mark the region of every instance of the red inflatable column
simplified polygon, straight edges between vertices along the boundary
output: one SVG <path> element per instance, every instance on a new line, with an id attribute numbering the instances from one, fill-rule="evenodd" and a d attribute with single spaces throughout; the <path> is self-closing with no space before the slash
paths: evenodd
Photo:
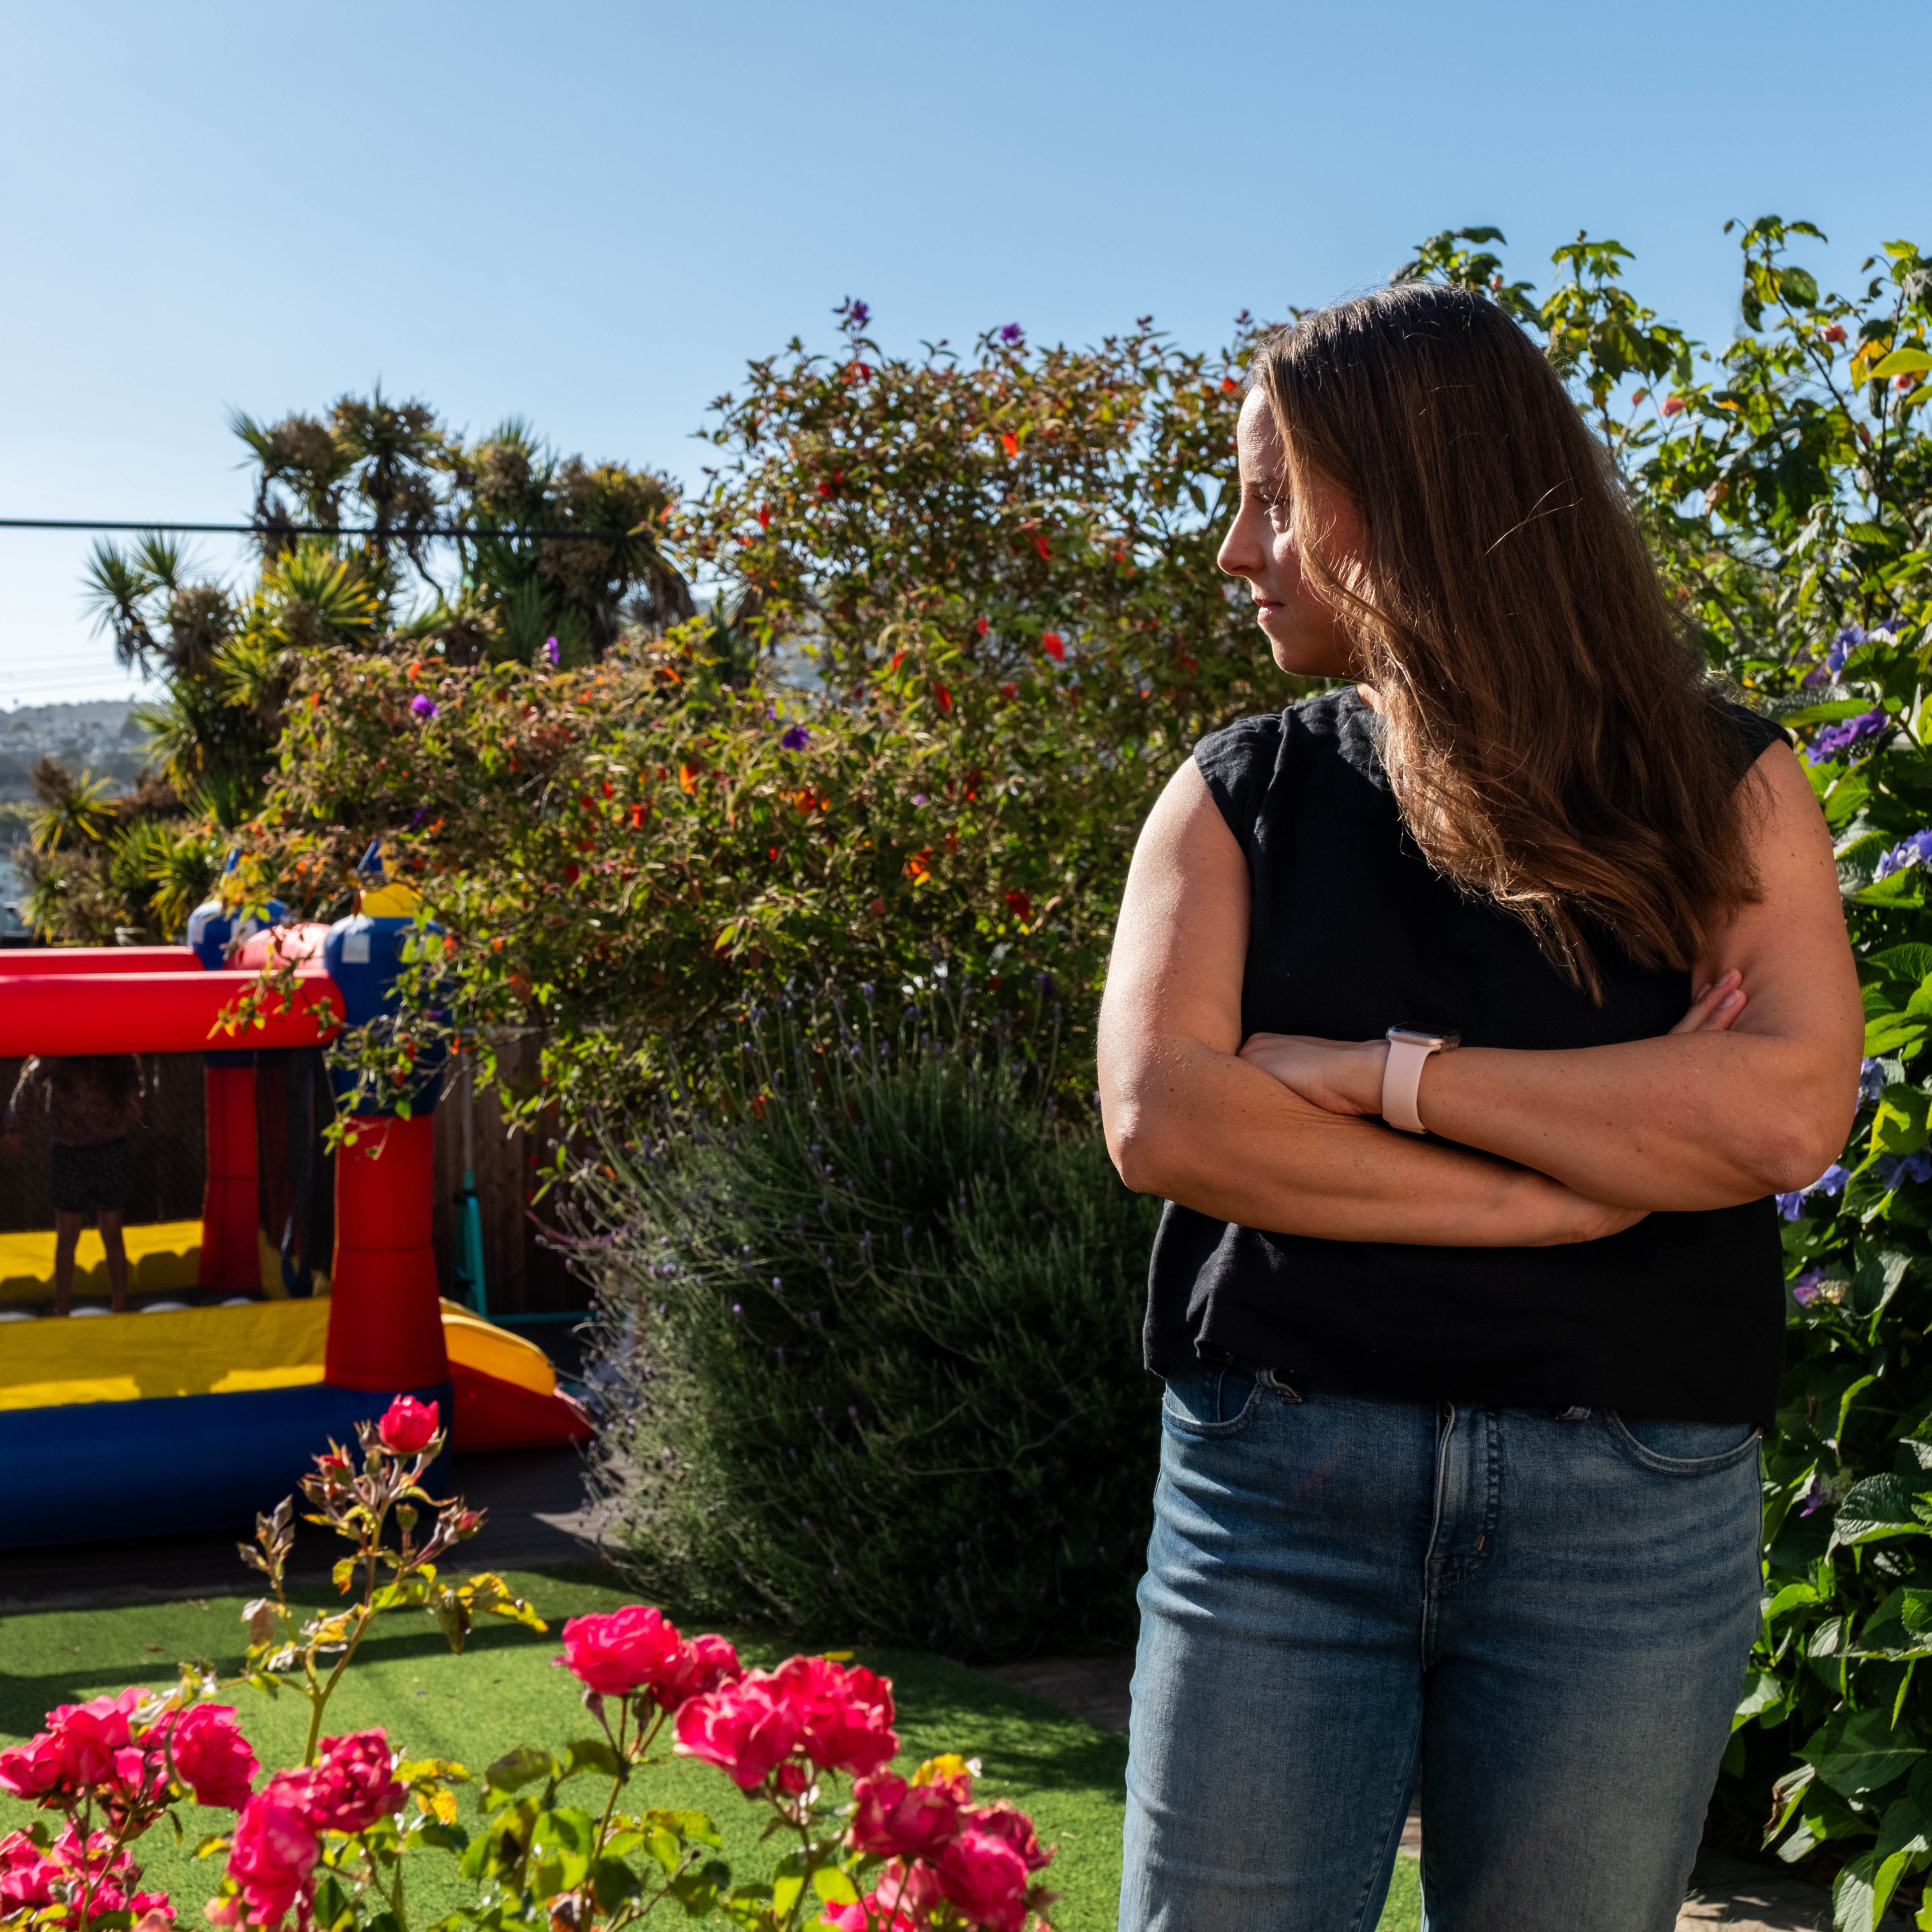
<path id="1" fill-rule="evenodd" d="M 336 1230 L 326 1381 L 336 1387 L 391 1392 L 433 1387 L 448 1378 L 439 1300 L 438 1274 L 432 1244 L 434 1117 L 426 1112 L 409 1119 L 368 1116 L 356 1120 L 356 1141 L 338 1150 L 336 1160 Z"/>
<path id="2" fill-rule="evenodd" d="M 206 1168 L 197 1283 L 204 1289 L 253 1294 L 260 1290 L 256 1126 L 253 1053 L 226 1052 L 205 1055 Z"/>

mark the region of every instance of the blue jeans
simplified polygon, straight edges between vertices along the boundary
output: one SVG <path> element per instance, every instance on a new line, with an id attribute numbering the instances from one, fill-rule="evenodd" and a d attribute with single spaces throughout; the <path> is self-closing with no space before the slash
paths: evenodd
<path id="1" fill-rule="evenodd" d="M 1266 1369 L 1194 1369 L 1167 1383 L 1162 1453 L 1134 1678 L 1121 1932 L 1367 1932 L 1379 1918 L 1411 1796 L 1420 1778 L 1426 1932 L 1670 1932 L 1684 1894 L 1760 1616 L 1760 1477 L 1756 1432 L 1749 1426 L 1625 1420 L 1611 1413 L 1438 1407 L 1292 1389 Z"/>

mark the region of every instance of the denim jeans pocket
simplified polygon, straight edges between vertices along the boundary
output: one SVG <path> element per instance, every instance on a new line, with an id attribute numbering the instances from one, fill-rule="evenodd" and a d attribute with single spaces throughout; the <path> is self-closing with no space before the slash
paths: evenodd
<path id="1" fill-rule="evenodd" d="M 1762 1432 L 1747 1424 L 1704 1424 L 1660 1418 L 1624 1418 L 1614 1411 L 1598 1412 L 1602 1424 L 1620 1450 L 1646 1468 L 1664 1474 L 1694 1476 L 1726 1469 L 1756 1454 Z"/>
<path id="2" fill-rule="evenodd" d="M 1203 1364 L 1178 1371 L 1166 1378 L 1162 1405 L 1163 1424 L 1179 1434 L 1196 1439 L 1211 1440 L 1232 1438 L 1245 1432 L 1260 1412 L 1264 1394 L 1264 1378 L 1243 1365 L 1214 1366 Z"/>

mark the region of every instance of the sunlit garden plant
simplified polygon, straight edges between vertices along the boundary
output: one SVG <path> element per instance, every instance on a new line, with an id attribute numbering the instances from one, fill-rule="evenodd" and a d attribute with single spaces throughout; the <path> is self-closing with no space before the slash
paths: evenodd
<path id="1" fill-rule="evenodd" d="M 246 1558 L 268 1578 L 271 1594 L 246 1606 L 250 1640 L 242 1672 L 224 1685 L 207 1666 L 186 1666 L 169 1690 L 136 1688 L 49 1712 L 45 1730 L 0 1756 L 0 1790 L 35 1804 L 45 1816 L 0 1839 L 0 1924 L 41 1932 L 167 1932 L 176 1918 L 166 1896 L 142 1889 L 137 1842 L 190 1802 L 236 1812 L 234 1827 L 200 1846 L 226 1864 L 206 1916 L 224 1931 L 410 1932 L 409 1862 L 424 1855 L 454 1858 L 472 1895 L 436 1923 L 442 1932 L 621 1932 L 662 1904 L 764 1932 L 818 1924 L 844 1932 L 1021 1932 L 1049 1900 L 1036 1876 L 1049 1860 L 1023 1813 L 971 1798 L 976 1764 L 941 1757 L 904 1779 L 886 1769 L 898 1749 L 890 1682 L 841 1657 L 794 1657 L 770 1672 L 742 1668 L 732 1645 L 716 1635 L 686 1639 L 654 1608 L 638 1605 L 566 1622 L 560 1663 L 578 1680 L 591 1730 L 554 1748 L 520 1745 L 476 1775 L 458 1762 L 404 1756 L 382 1726 L 338 1737 L 321 1735 L 326 1707 L 374 1620 L 406 1607 L 434 1615 L 458 1652 L 478 1612 L 545 1626 L 493 1575 L 445 1582 L 436 1560 L 482 1525 L 459 1499 L 436 1502 L 422 1486 L 445 1442 L 435 1406 L 403 1398 L 359 1432 L 359 1458 L 332 1444 L 302 1485 L 311 1515 L 354 1546 L 334 1573 L 346 1608 L 304 1616 L 286 1598 L 293 1501 L 262 1520 Z M 740 1881 L 718 1855 L 722 1834 L 702 1813 L 643 1804 L 641 1785 L 666 1749 L 718 1768 L 768 1816 L 769 1876 Z M 312 1710 L 302 1762 L 266 1775 L 222 1691 L 239 1686 L 307 1696 Z M 458 1822 L 458 1787 L 480 1782 L 482 1822 L 473 1831 Z"/>

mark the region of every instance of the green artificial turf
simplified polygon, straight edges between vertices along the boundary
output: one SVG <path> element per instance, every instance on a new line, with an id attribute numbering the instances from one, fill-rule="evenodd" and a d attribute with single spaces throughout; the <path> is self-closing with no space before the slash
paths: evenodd
<path id="1" fill-rule="evenodd" d="M 982 1760 L 981 1793 L 1011 1800 L 1034 1816 L 1042 1842 L 1058 1847 L 1048 1877 L 1061 1896 L 1052 1915 L 1056 1932 L 1102 1932 L 1114 1923 L 1126 1742 L 967 1666 L 923 1653 L 875 1651 L 860 1658 L 894 1681 L 904 1769 L 944 1750 Z M 635 1600 L 594 1572 L 510 1573 L 507 1580 L 553 1624 L 549 1636 L 493 1622 L 476 1634 L 463 1657 L 452 1656 L 428 1619 L 400 1612 L 376 1626 L 328 1708 L 330 1734 L 382 1725 L 407 1756 L 455 1757 L 476 1770 L 518 1742 L 557 1746 L 590 1729 L 568 1677 L 551 1666 L 562 1619 Z M 178 1660 L 212 1659 L 226 1674 L 237 1666 L 243 1645 L 240 1594 L 157 1606 L 20 1614 L 0 1619 L 0 1738 L 9 1743 L 38 1729 L 47 1708 L 139 1683 L 159 1688 L 171 1682 Z M 767 1815 L 711 1768 L 673 1758 L 650 1769 L 638 1801 L 707 1810 L 725 1836 L 724 1856 L 748 1878 L 769 1869 L 755 1840 Z M 195 1841 L 231 1825 L 232 1814 L 184 1808 L 186 1844 L 178 1847 L 165 1828 L 140 1842 L 150 1886 L 168 1890 L 183 1921 L 193 1924 L 218 1876 L 218 1862 L 195 1862 Z M 270 1767 L 292 1762 L 305 1735 L 307 1706 L 298 1698 L 269 1699 L 244 1688 L 231 1694 L 260 1757 Z M 412 1861 L 412 1922 L 418 1928 L 456 1904 L 462 1888 L 452 1859 L 430 1852 Z M 1400 1859 L 1382 1932 L 1414 1932 L 1420 1920 L 1414 1861 Z M 740 1644 L 747 1663 L 770 1665 L 785 1654 L 785 1646 L 754 1638 Z M 0 1798 L 0 1832 L 27 1822 L 29 1807 Z"/>

